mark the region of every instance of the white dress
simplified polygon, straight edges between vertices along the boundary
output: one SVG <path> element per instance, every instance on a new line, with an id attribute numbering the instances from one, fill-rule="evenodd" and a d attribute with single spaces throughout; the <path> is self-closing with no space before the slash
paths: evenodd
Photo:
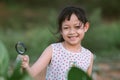
<path id="1" fill-rule="evenodd" d="M 70 69 L 70 67 L 74 65 L 74 66 L 78 66 L 77 67 L 82 69 L 82 70 L 86 72 L 90 64 L 91 56 L 92 53 L 87 49 L 86 49 L 83 47 L 82 46 L 81 52 L 77 53 L 74 53 L 67 50 L 63 47 L 62 43 L 56 43 L 52 44 L 52 46 L 53 50 L 51 62 L 48 67 L 47 69 L 46 80 L 67 80 L 67 73 Z"/>

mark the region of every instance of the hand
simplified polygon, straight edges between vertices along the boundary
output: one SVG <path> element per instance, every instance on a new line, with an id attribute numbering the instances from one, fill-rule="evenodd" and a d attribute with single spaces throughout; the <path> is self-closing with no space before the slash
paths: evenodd
<path id="1" fill-rule="evenodd" d="M 26 69 L 29 68 L 29 56 L 27 55 L 18 55 L 17 58 L 17 60 L 21 60 L 23 62 L 21 64 L 22 68 Z"/>

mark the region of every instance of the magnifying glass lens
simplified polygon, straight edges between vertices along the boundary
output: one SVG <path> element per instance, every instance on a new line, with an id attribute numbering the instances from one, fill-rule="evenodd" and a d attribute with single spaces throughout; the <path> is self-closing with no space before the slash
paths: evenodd
<path id="1" fill-rule="evenodd" d="M 24 44 L 22 42 L 18 42 L 16 45 L 16 51 L 20 54 L 24 54 L 26 52 L 26 48 Z"/>

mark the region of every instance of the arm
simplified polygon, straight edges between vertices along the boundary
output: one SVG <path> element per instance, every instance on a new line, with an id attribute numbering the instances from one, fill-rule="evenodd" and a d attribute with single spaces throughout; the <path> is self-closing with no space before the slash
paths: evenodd
<path id="1" fill-rule="evenodd" d="M 93 54 L 91 54 L 91 60 L 90 65 L 87 71 L 88 75 L 91 76 L 92 72 L 93 62 L 93 58 L 94 60 Z"/>
<path id="2" fill-rule="evenodd" d="M 22 66 L 26 68 L 29 73 L 33 78 L 37 75 L 46 67 L 47 67 L 47 66 L 49 63 L 52 57 L 52 46 L 48 46 L 50 47 L 47 47 L 37 61 L 30 67 L 29 66 L 29 61 L 27 67 L 24 66 L 26 66 L 24 62 L 23 60 Z"/>

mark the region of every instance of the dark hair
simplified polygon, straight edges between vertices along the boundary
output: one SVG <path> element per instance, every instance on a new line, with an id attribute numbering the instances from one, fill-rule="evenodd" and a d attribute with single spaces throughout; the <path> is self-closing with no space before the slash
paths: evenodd
<path id="1" fill-rule="evenodd" d="M 58 17 L 58 31 L 59 33 L 62 29 L 62 24 L 65 19 L 70 20 L 70 18 L 73 13 L 77 16 L 79 20 L 85 24 L 85 23 L 89 21 L 87 20 L 85 12 L 82 8 L 73 6 L 68 6 L 70 7 L 65 7 L 61 12 Z M 65 41 L 64 40 L 62 36 L 61 34 L 60 37 L 59 42 Z"/>

